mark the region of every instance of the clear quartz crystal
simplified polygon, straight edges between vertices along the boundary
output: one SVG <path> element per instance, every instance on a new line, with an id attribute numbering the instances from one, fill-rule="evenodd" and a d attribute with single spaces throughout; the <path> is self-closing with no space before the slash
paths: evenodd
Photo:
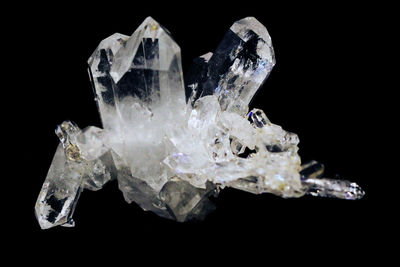
<path id="1" fill-rule="evenodd" d="M 364 196 L 365 193 L 360 186 L 359 187 L 356 183 L 345 180 L 328 179 L 324 178 L 320 179 L 311 178 L 305 180 L 304 184 L 307 188 L 307 193 L 313 196 L 331 197 L 338 198 L 353 200 L 360 199 Z"/>
<path id="2" fill-rule="evenodd" d="M 117 52 L 126 42 L 128 36 L 116 33 L 101 41 L 99 45 L 88 60 L 88 69 L 97 103 L 104 129 L 113 129 L 118 126 L 117 113 L 115 99 L 115 84 L 110 74 L 110 71 L 114 57 Z"/>
<path id="3" fill-rule="evenodd" d="M 114 158 L 117 162 L 119 187 L 124 194 L 125 199 L 129 202 L 135 201 L 146 210 L 151 210 L 164 217 L 170 217 L 163 202 L 159 200 L 158 194 L 163 186 L 173 174 L 167 166 L 161 162 L 167 157 L 168 151 L 164 139 L 173 131 L 182 125 L 186 109 L 186 104 L 179 46 L 174 41 L 167 30 L 149 16 L 114 54 L 109 73 L 112 80 L 109 90 L 113 90 L 116 113 L 114 120 L 119 124 L 109 131 L 108 145 L 115 151 Z"/>
<path id="4" fill-rule="evenodd" d="M 79 169 L 78 164 L 73 161 L 68 160 L 64 151 L 62 144 L 60 144 L 57 149 L 45 181 L 40 192 L 38 199 L 35 206 L 35 213 L 41 228 L 46 229 L 54 226 L 66 224 L 72 217 L 73 212 L 81 191 L 82 178 L 79 174 Z"/>
<path id="5" fill-rule="evenodd" d="M 191 87 L 195 86 L 197 95 L 207 95 L 214 94 L 218 96 L 221 106 L 223 110 L 229 109 L 243 115 L 247 112 L 248 106 L 254 95 L 268 76 L 275 64 L 275 58 L 273 49 L 271 39 L 267 30 L 260 22 L 253 17 L 248 17 L 234 23 L 230 29 L 226 34 L 216 50 L 212 55 L 208 54 L 203 65 L 206 65 L 207 70 L 199 75 L 197 80 L 193 79 L 189 80 L 187 86 Z M 196 63 L 193 67 L 197 68 Z"/>
<path id="6" fill-rule="evenodd" d="M 275 65 L 275 59 L 271 39 L 265 27 L 252 16 L 233 23 L 214 53 L 210 52 L 194 60 L 183 82 L 180 49 L 168 31 L 152 18 L 148 16 L 130 37 L 117 33 L 102 41 L 88 60 L 90 76 L 104 129 L 91 126 L 81 130 L 74 123 L 67 121 L 57 127 L 56 133 L 61 142 L 58 147 L 35 207 L 36 216 L 43 230 L 58 225 L 70 227 L 75 225 L 72 215 L 82 189 L 98 190 L 115 177 L 127 203 L 135 202 L 144 209 L 166 218 L 181 221 L 204 218 L 215 207 L 209 197 L 216 197 L 220 189 L 230 187 L 256 194 L 271 193 L 283 197 L 299 197 L 305 195 L 354 199 L 360 199 L 365 194 L 358 185 L 348 181 L 323 178 L 324 166 L 316 161 L 302 164 L 298 151 L 299 136 L 271 122 L 262 110 L 254 109 L 249 112 L 248 105 Z"/>
<path id="7" fill-rule="evenodd" d="M 95 127 L 89 127 L 81 131 L 73 122 L 66 121 L 57 127 L 56 132 L 61 142 L 57 149 L 45 181 L 41 190 L 35 206 L 35 213 L 40 225 L 42 229 L 46 229 L 58 225 L 70 227 L 75 225 L 72 219 L 73 212 L 81 191 L 85 188 L 91 190 L 98 190 L 107 182 L 111 179 L 115 170 L 110 151 L 104 149 L 100 143 L 102 142 L 100 137 L 102 130 Z"/>

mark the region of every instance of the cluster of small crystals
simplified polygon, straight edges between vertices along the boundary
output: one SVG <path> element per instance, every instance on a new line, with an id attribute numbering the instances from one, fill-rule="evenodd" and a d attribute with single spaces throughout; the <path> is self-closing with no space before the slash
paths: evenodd
<path id="1" fill-rule="evenodd" d="M 67 121 L 57 127 L 56 133 L 61 142 L 58 147 L 35 207 L 35 212 L 41 228 L 46 229 L 57 225 L 73 226 L 72 214 L 82 189 L 97 190 L 110 180 L 116 179 L 127 203 L 135 202 L 143 208 L 166 218 L 182 221 L 202 218 L 215 207 L 209 197 L 218 195 L 219 190 L 225 187 L 231 187 L 257 194 L 268 192 L 284 197 L 299 197 L 305 194 L 350 199 L 360 199 L 364 193 L 358 185 L 347 181 L 320 178 L 323 173 L 323 165 L 315 161 L 301 165 L 297 144 L 299 140 L 296 134 L 290 133 L 270 122 L 261 109 L 248 110 L 248 105 L 273 68 L 275 60 L 271 39 L 265 27 L 253 17 L 245 18 L 233 24 L 214 53 L 208 53 L 196 59 L 183 80 L 180 53 L 180 49 L 167 31 L 149 16 L 130 37 L 117 33 L 102 41 L 89 59 L 89 73 L 104 128 L 90 127 L 81 130 L 74 123 Z"/>

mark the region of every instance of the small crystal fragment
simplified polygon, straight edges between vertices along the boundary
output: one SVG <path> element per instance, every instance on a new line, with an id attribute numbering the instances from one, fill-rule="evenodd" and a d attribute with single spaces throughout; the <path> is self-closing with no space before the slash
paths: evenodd
<path id="1" fill-rule="evenodd" d="M 361 199 L 365 193 L 356 183 L 345 180 L 325 179 L 310 178 L 303 182 L 308 188 L 307 193 L 313 196 L 332 197 L 353 200 Z"/>
<path id="2" fill-rule="evenodd" d="M 167 208 L 177 221 L 181 222 L 186 221 L 190 218 L 195 219 L 200 219 L 205 217 L 208 213 L 214 209 L 214 205 L 210 202 L 209 197 L 210 195 L 215 194 L 215 187 L 211 185 L 205 189 L 197 188 L 191 185 L 189 182 L 181 180 L 178 178 L 173 178 L 168 182 L 166 183 L 160 192 L 160 197 L 166 204 Z"/>
<path id="3" fill-rule="evenodd" d="M 251 119 L 253 123 L 254 123 L 256 127 L 261 128 L 269 124 L 270 124 L 270 122 L 263 111 L 258 109 L 253 109 L 248 115 Z"/>

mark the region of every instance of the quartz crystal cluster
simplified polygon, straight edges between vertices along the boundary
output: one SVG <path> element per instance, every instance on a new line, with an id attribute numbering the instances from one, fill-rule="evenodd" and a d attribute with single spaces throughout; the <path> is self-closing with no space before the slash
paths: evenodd
<path id="1" fill-rule="evenodd" d="M 60 142 L 35 206 L 35 212 L 41 228 L 45 229 L 59 225 L 74 226 L 72 215 L 80 194 L 84 189 L 98 190 L 110 180 L 116 179 L 127 203 L 135 202 L 143 208 L 165 218 L 183 221 L 202 218 L 215 207 L 209 197 L 216 196 L 223 187 L 230 187 L 256 194 L 270 193 L 287 198 L 301 196 L 305 194 L 350 199 L 360 199 L 364 193 L 358 185 L 348 181 L 322 178 L 324 166 L 314 161 L 302 165 L 298 152 L 299 139 L 296 134 L 285 131 L 278 125 L 271 123 L 262 110 L 257 109 L 249 110 L 248 105 L 271 71 L 275 63 L 274 50 L 267 29 L 252 16 L 233 23 L 214 53 L 208 53 L 195 60 L 183 79 L 180 49 L 168 31 L 149 16 L 131 36 L 116 33 L 101 41 L 89 59 L 89 73 L 104 129 L 90 126 L 82 130 L 72 122 L 66 121 L 57 127 L 56 132 Z"/>

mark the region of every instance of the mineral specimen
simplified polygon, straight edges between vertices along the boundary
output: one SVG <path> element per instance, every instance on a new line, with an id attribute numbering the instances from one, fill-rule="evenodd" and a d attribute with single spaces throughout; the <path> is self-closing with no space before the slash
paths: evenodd
<path id="1" fill-rule="evenodd" d="M 74 123 L 67 121 L 57 127 L 56 133 L 61 142 L 58 147 L 35 207 L 35 212 L 41 228 L 45 229 L 59 225 L 74 226 L 72 215 L 82 189 L 97 190 L 110 180 L 116 179 L 127 203 L 135 202 L 145 210 L 149 210 L 165 218 L 183 221 L 202 218 L 214 208 L 209 196 L 217 196 L 219 191 L 225 187 L 231 187 L 257 194 L 268 192 L 284 197 L 299 197 L 305 194 L 348 199 L 359 199 L 365 194 L 358 185 L 347 181 L 320 178 L 324 170 L 323 165 L 315 161 L 302 165 L 298 152 L 298 137 L 271 123 L 262 110 L 256 109 L 249 111 L 248 105 L 273 68 L 275 60 L 271 39 L 266 28 L 253 17 L 244 18 L 233 24 L 214 53 L 208 53 L 194 60 L 184 84 L 179 47 L 170 36 L 169 32 L 149 16 L 130 37 L 117 33 L 103 40 L 88 60 L 90 76 L 104 129 L 90 126 L 81 131 Z"/>

